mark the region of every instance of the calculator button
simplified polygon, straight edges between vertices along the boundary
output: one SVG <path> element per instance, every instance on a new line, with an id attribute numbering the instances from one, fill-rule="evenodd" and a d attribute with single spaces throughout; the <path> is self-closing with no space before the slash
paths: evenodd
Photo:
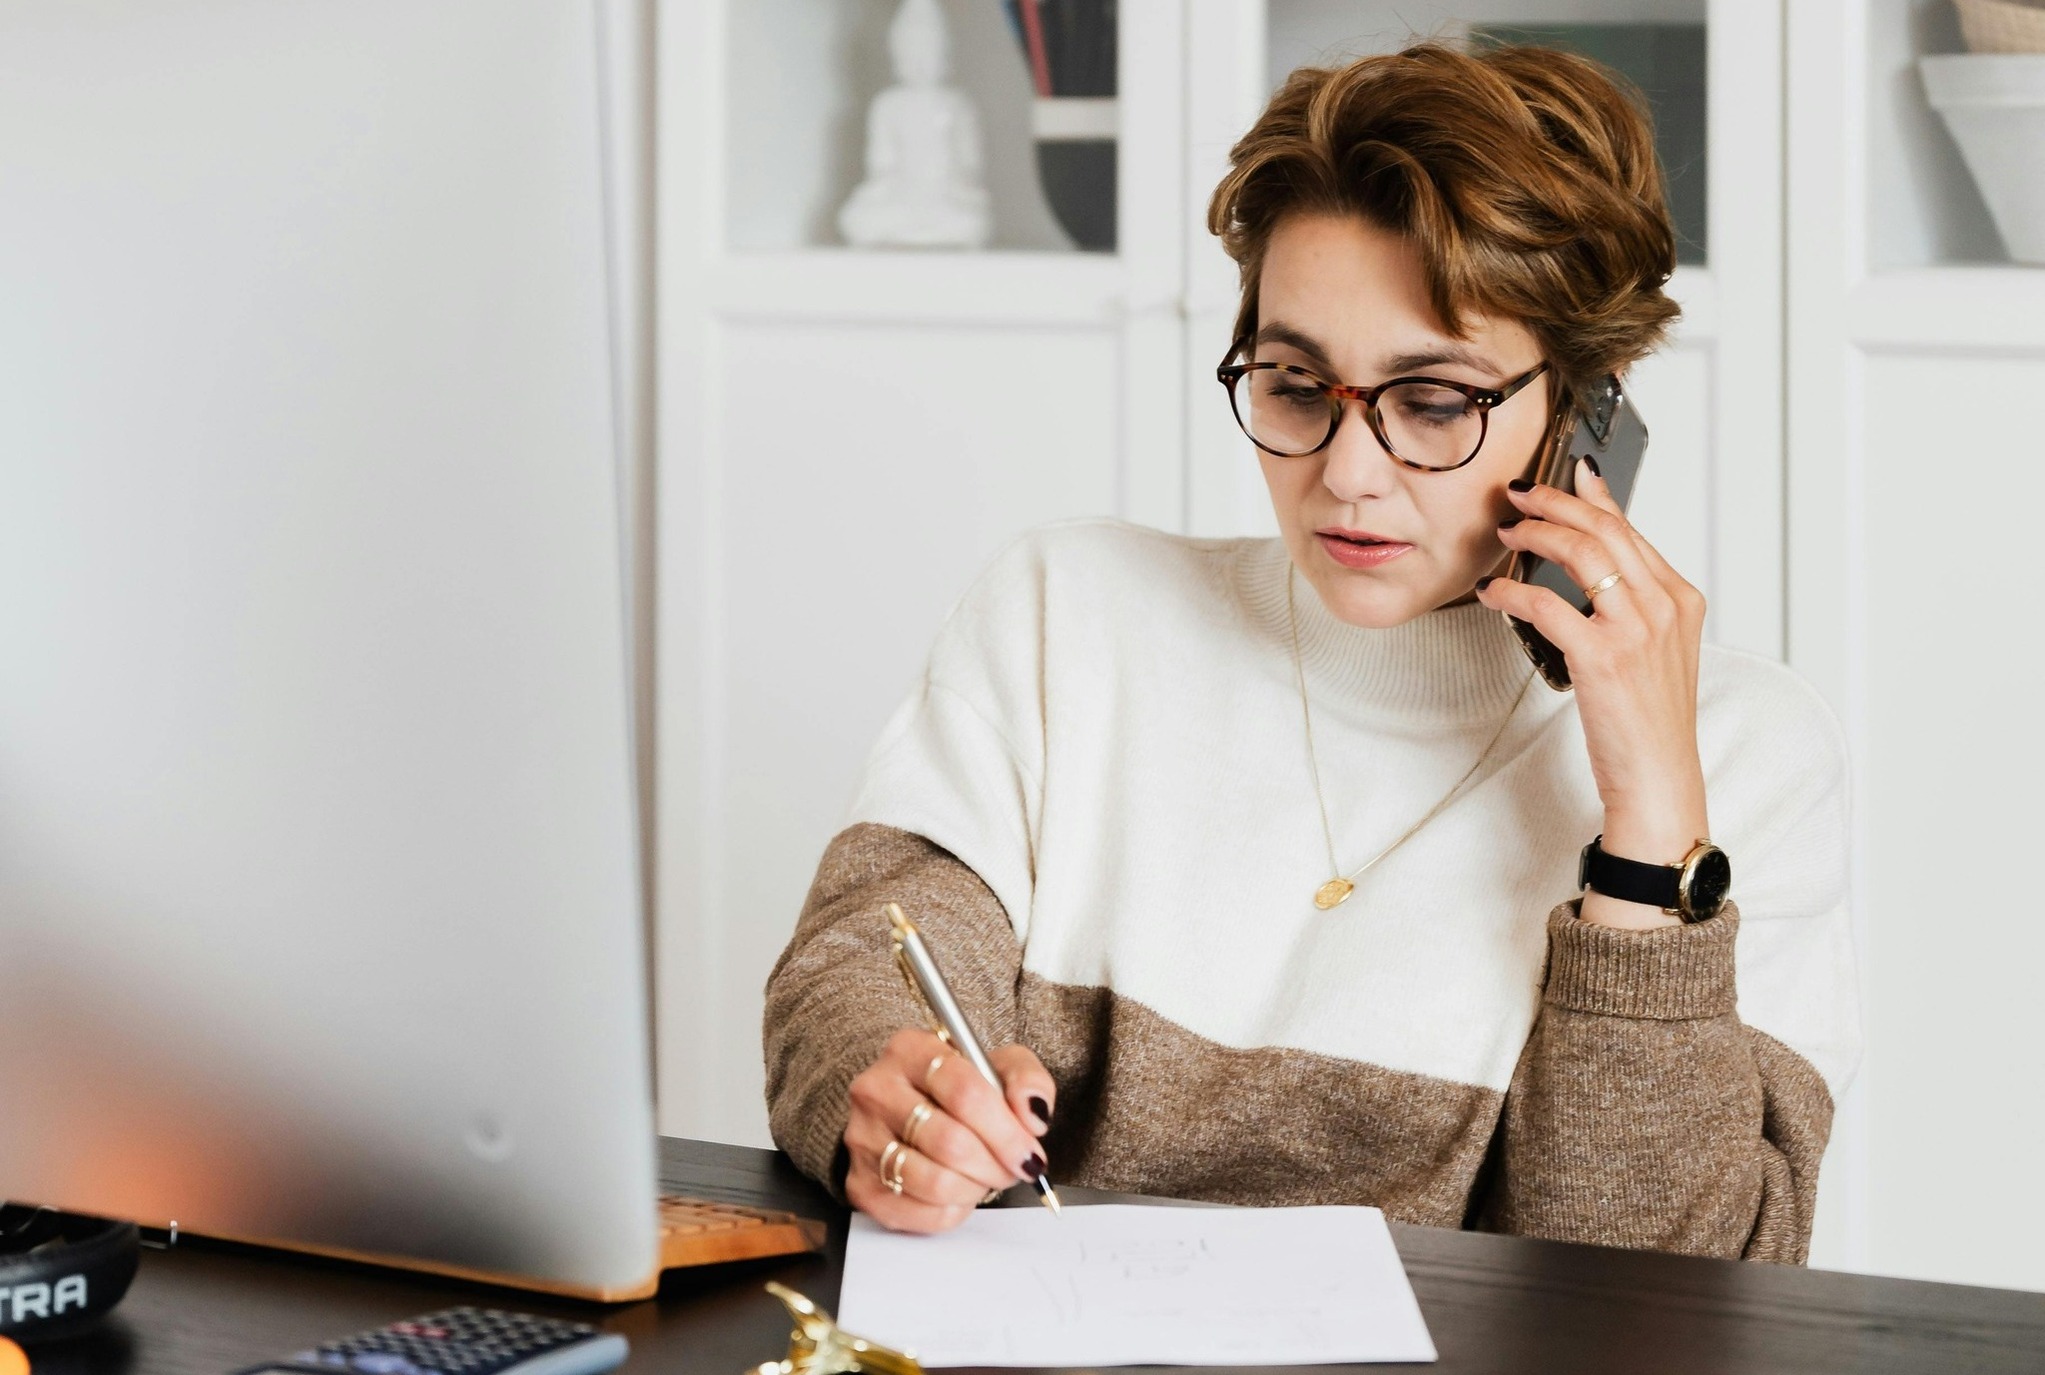
<path id="1" fill-rule="evenodd" d="M 350 1359 L 349 1366 L 365 1375 L 419 1375 L 420 1369 L 413 1361 L 399 1354 L 388 1352 L 369 1351 L 356 1354 Z"/>

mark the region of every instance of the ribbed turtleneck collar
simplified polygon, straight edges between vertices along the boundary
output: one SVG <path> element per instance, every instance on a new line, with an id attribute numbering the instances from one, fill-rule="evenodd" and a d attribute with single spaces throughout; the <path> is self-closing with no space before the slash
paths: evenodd
<path id="1" fill-rule="evenodd" d="M 1308 689 L 1316 704 L 1344 705 L 1373 714 L 1444 724 L 1496 719 L 1518 698 L 1532 667 L 1502 615 L 1477 603 L 1434 609 L 1398 626 L 1380 629 L 1353 626 L 1332 615 L 1306 577 L 1293 573 L 1301 659 Z M 1292 564 L 1283 540 L 1275 537 L 1247 544 L 1238 574 L 1239 589 L 1253 622 L 1290 662 L 1291 646 L 1285 591 Z M 1529 696 L 1546 692 L 1539 684 L 1527 688 Z"/>

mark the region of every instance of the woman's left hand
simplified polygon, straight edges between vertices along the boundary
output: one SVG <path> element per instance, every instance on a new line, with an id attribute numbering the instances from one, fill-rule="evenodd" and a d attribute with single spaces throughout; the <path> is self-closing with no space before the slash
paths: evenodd
<path id="1" fill-rule="evenodd" d="M 1597 595 L 1588 617 L 1550 589 L 1499 577 L 1478 584 L 1481 603 L 1530 623 L 1565 654 L 1573 681 L 1590 762 L 1605 812 L 1602 847 L 1611 854 L 1654 864 L 1677 864 L 1709 830 L 1696 727 L 1697 678 L 1706 599 L 1633 528 L 1600 476 L 1584 460 L 1578 460 L 1574 495 L 1543 485 L 1506 493 L 1523 517 L 1500 527 L 1501 543 L 1554 562 L 1586 589 L 1615 571 L 1621 579 Z M 1581 905 L 1584 920 L 1629 927 L 1668 925 L 1679 920 L 1658 909 L 1589 892 Z"/>

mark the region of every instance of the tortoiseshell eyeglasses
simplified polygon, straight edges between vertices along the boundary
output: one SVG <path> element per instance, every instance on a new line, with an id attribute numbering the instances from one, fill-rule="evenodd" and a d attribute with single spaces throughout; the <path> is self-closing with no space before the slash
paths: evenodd
<path id="1" fill-rule="evenodd" d="M 1279 457 L 1298 457 L 1318 452 L 1332 441 L 1349 401 L 1361 402 L 1368 425 L 1382 447 L 1406 467 L 1433 472 L 1454 470 L 1474 460 L 1485 439 L 1489 414 L 1549 368 L 1545 361 L 1496 389 L 1425 376 L 1399 376 L 1371 388 L 1331 383 L 1303 366 L 1273 362 L 1229 363 L 1244 347 L 1238 342 L 1217 370 L 1217 377 L 1227 389 L 1233 413 L 1244 433 L 1261 449 Z"/>

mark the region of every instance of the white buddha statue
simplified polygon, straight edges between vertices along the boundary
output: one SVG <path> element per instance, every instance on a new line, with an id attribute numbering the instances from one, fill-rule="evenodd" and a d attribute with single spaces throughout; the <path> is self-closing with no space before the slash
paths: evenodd
<path id="1" fill-rule="evenodd" d="M 967 95 L 949 84 L 948 39 L 937 0 L 903 0 L 889 29 L 889 47 L 896 83 L 876 95 L 868 114 L 866 177 L 841 208 L 837 222 L 847 242 L 860 247 L 984 247 L 991 234 L 989 195 L 981 183 L 982 153 L 978 115 Z"/>

